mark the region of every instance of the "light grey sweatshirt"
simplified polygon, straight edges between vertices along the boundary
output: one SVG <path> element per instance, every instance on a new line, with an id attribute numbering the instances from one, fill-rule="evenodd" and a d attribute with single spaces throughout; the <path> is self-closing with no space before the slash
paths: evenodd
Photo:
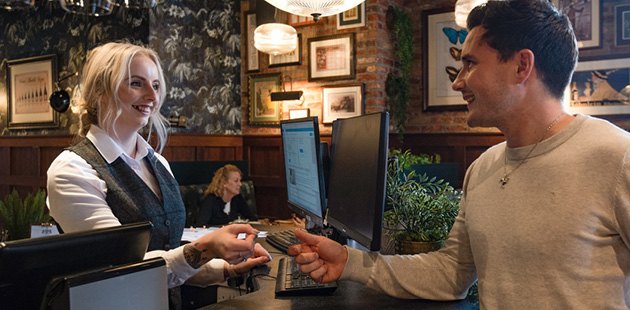
<path id="1" fill-rule="evenodd" d="M 506 154 L 508 172 L 513 170 L 529 152 L 533 146 L 506 149 L 505 142 L 492 147 L 476 160 L 467 171 L 460 212 L 444 248 L 437 252 L 410 256 L 386 256 L 349 249 L 348 261 L 341 279 L 357 281 L 396 297 L 447 300 L 464 298 L 467 290 L 478 276 L 480 305 L 484 309 L 626 309 L 630 306 L 630 134 L 605 121 L 583 115 L 578 116 L 559 133 L 540 143 L 526 161 L 509 175 L 510 180 L 502 190 L 499 181 L 503 176 Z"/>

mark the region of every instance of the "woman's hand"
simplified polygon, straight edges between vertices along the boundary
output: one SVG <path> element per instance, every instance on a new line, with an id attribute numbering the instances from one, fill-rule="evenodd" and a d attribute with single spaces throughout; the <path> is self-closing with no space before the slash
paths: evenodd
<path id="1" fill-rule="evenodd" d="M 187 262 L 194 268 L 198 268 L 213 258 L 222 258 L 231 263 L 239 263 L 255 254 L 254 248 L 255 240 L 259 231 L 247 224 L 234 224 L 225 226 L 213 232 L 209 233 L 194 241 L 184 247 L 184 255 Z M 238 234 L 245 233 L 246 240 L 238 239 Z"/>
<path id="2" fill-rule="evenodd" d="M 234 271 L 240 275 L 245 273 L 249 271 L 253 268 L 259 265 L 264 264 L 268 262 L 272 259 L 268 251 L 263 248 L 260 244 L 256 243 L 254 247 L 254 254 L 249 258 L 245 261 L 237 264 L 233 266 Z"/>

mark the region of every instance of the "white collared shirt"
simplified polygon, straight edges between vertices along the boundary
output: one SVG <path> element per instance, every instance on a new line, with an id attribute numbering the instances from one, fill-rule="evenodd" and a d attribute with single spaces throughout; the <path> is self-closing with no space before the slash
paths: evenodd
<path id="1" fill-rule="evenodd" d="M 52 163 L 47 172 L 47 204 L 50 214 L 66 233 L 121 225 L 106 202 L 107 187 L 105 181 L 100 178 L 98 173 L 81 157 L 72 151 L 64 150 Z M 120 156 L 156 194 L 161 198 L 161 193 L 156 179 L 152 173 L 149 163 L 144 159 L 149 152 L 153 153 L 160 162 L 172 173 L 169 165 L 165 158 L 154 151 L 151 147 L 142 137 L 138 135 L 136 157 L 132 158 L 123 152 L 119 145 L 104 131 L 93 124 L 85 137 L 92 142 L 108 163 L 114 162 Z M 183 253 L 183 246 L 169 251 L 152 251 L 145 254 L 145 259 L 156 257 L 162 257 L 166 261 L 168 277 L 168 287 L 174 287 L 180 285 L 198 271 L 190 266 L 185 260 Z M 210 268 L 199 269 L 209 273 L 206 278 L 217 282 L 224 281 L 223 260 L 213 260 Z"/>

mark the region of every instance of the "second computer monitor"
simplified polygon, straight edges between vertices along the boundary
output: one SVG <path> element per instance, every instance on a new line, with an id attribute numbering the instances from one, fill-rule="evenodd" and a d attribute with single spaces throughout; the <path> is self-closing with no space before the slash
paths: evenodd
<path id="1" fill-rule="evenodd" d="M 322 226 L 322 220 L 324 216 L 326 198 L 324 180 L 323 164 L 320 147 L 319 126 L 317 117 L 281 121 L 281 131 L 287 189 L 289 207 L 298 214 L 306 218 L 308 227 L 317 226 Z"/>
<path id="2" fill-rule="evenodd" d="M 385 200 L 385 196 L 389 117 L 388 113 L 384 112 L 343 119 L 336 120 L 333 126 L 331 150 L 331 164 L 329 173 L 328 196 L 327 206 L 328 210 L 327 222 L 347 236 L 372 251 L 380 251 L 383 208 Z"/>

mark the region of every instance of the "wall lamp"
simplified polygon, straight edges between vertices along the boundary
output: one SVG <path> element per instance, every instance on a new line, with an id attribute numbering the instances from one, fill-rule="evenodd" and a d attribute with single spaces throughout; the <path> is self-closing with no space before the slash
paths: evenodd
<path id="1" fill-rule="evenodd" d="M 304 100 L 303 95 L 303 91 L 293 91 L 292 88 L 292 79 L 289 75 L 285 75 L 284 77 L 289 79 L 289 80 L 291 84 L 291 91 L 285 91 L 284 86 L 284 81 L 282 81 L 282 89 L 284 89 L 280 92 L 272 92 L 270 95 L 271 101 L 281 101 L 298 100 L 302 100 L 302 104 Z"/>

